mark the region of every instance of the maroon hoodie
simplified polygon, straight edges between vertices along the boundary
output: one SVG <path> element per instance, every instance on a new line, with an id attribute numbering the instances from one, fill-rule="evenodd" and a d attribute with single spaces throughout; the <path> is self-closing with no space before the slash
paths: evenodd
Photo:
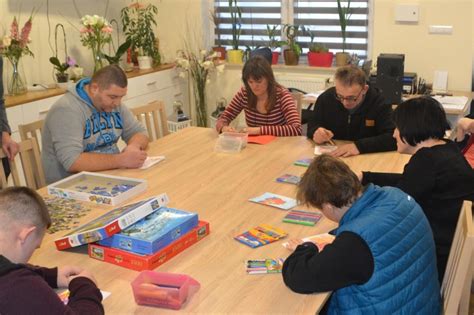
<path id="1" fill-rule="evenodd" d="M 52 288 L 57 288 L 57 267 L 52 269 L 22 264 L 14 264 L 0 254 L 0 314 L 4 315 L 13 314 L 104 314 L 104 310 L 101 303 L 102 297 L 100 291 L 92 281 L 85 277 L 78 277 L 73 279 L 69 284 L 70 295 L 68 304 L 65 306 L 56 293 Z"/>

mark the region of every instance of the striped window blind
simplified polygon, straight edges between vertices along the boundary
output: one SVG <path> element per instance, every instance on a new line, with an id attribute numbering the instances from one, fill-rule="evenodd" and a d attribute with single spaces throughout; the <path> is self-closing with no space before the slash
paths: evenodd
<path id="1" fill-rule="evenodd" d="M 314 42 L 322 43 L 334 53 L 342 50 L 342 40 L 336 0 L 325 1 L 321 0 L 237 0 L 242 13 L 240 44 L 239 48 L 244 49 L 268 46 L 267 26 L 279 25 L 278 29 L 281 30 L 281 25 L 286 23 L 291 24 L 303 25 L 315 34 Z M 350 0 L 351 13 L 346 30 L 346 52 L 355 53 L 361 58 L 366 58 L 368 50 L 370 0 Z M 218 23 L 214 30 L 214 43 L 231 49 L 232 34 L 228 0 L 214 0 L 214 9 L 218 18 Z M 311 38 L 301 32 L 296 41 L 303 47 L 303 53 L 307 53 Z M 281 32 L 278 32 L 277 40 L 282 40 Z M 342 2 L 342 6 L 347 6 L 347 2 Z M 217 37 L 220 33 L 220 43 Z"/>

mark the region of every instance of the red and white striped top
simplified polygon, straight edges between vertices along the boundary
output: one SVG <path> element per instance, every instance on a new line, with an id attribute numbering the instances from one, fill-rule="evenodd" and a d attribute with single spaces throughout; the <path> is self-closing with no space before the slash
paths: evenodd
<path id="1" fill-rule="evenodd" d="M 302 132 L 300 117 L 297 111 L 295 103 L 291 94 L 287 89 L 280 87 L 277 90 L 277 98 L 275 106 L 269 113 L 263 114 L 248 107 L 247 94 L 245 87 L 242 87 L 229 104 L 216 123 L 216 129 L 219 133 L 223 127 L 229 125 L 231 121 L 235 119 L 243 109 L 244 109 L 246 121 L 248 127 L 260 127 L 260 135 L 287 136 L 299 136 Z"/>

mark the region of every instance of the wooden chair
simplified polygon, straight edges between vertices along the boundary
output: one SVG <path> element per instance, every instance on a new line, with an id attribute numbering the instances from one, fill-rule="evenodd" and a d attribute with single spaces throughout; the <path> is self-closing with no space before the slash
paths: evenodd
<path id="1" fill-rule="evenodd" d="M 41 147 L 40 143 L 41 139 L 41 135 L 44 124 L 44 120 L 42 119 L 26 124 L 22 124 L 18 125 L 19 132 L 21 139 L 22 140 L 33 139 L 33 137 L 35 142 L 36 142 L 37 146 L 40 150 L 41 151 Z"/>
<path id="2" fill-rule="evenodd" d="M 140 107 L 132 108 L 131 111 L 136 118 L 146 127 L 150 141 L 158 139 L 169 134 L 164 103 L 160 101 L 154 101 L 146 105 Z"/>
<path id="3" fill-rule="evenodd" d="M 302 115 L 302 101 L 303 93 L 299 92 L 291 92 L 293 99 L 294 100 L 296 105 L 297 111 L 299 114 L 301 118 Z"/>
<path id="4" fill-rule="evenodd" d="M 472 214 L 472 202 L 465 201 L 461 210 L 449 256 L 447 265 L 441 289 L 441 293 L 443 300 L 443 314 L 468 314 L 470 293 L 470 288 L 472 277 L 472 270 L 474 243 L 474 228 Z"/>
<path id="5" fill-rule="evenodd" d="M 39 149 L 36 143 L 33 139 L 27 139 L 19 143 L 20 148 L 16 161 L 9 161 L 10 165 L 12 179 L 15 186 L 21 186 L 25 184 L 29 187 L 36 190 L 46 185 L 44 173 L 41 161 Z M 0 181 L 1 187 L 8 187 L 8 182 L 3 167 L 0 167 Z M 17 166 L 18 156 L 21 162 L 24 180 L 24 182 L 21 180 Z M 0 158 L 6 157 L 5 153 L 0 149 Z M 34 170 L 37 171 L 38 176 L 36 176 Z"/>

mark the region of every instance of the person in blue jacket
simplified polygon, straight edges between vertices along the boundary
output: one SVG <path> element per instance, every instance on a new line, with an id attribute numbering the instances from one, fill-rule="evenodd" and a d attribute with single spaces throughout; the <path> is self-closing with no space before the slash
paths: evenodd
<path id="1" fill-rule="evenodd" d="M 363 188 L 358 178 L 344 162 L 328 155 L 321 155 L 313 161 L 304 175 L 298 187 L 297 199 L 300 203 L 319 208 L 327 218 L 340 224 L 335 231 L 335 240 L 320 250 L 314 243 L 297 240 L 290 241 L 291 248 L 296 250 L 285 260 L 283 267 L 283 281 L 292 290 L 299 293 L 308 293 L 333 291 L 332 296 L 322 311 L 332 314 L 440 314 L 440 291 L 437 274 L 435 247 L 430 226 L 422 210 L 413 198 L 396 188 L 390 187 L 381 187 L 371 184 Z"/>

